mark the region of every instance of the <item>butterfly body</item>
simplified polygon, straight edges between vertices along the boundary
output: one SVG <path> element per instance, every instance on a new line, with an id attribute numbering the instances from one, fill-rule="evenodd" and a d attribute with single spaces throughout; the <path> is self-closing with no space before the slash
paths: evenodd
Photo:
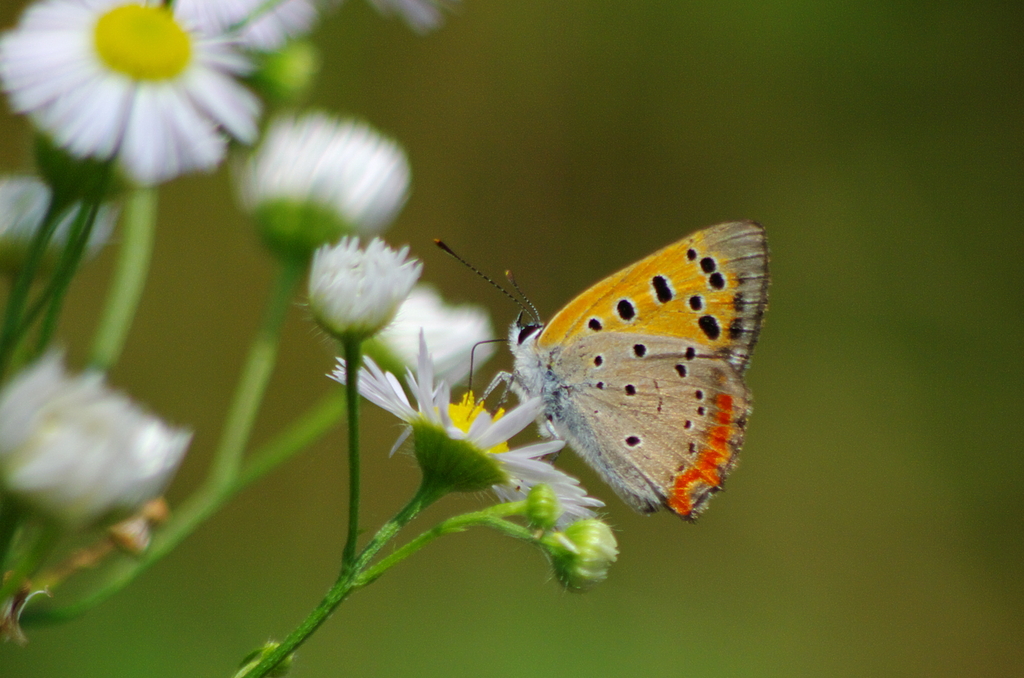
<path id="1" fill-rule="evenodd" d="M 704 229 L 665 248 L 606 278 L 575 298 L 545 326 L 514 323 L 509 334 L 515 361 L 511 387 L 523 397 L 542 397 L 544 425 L 553 434 L 564 439 L 633 509 L 649 513 L 665 507 L 687 519 L 696 517 L 736 463 L 750 409 L 750 396 L 742 377 L 758 335 L 767 300 L 767 252 L 763 228 L 754 222 L 733 222 Z"/>

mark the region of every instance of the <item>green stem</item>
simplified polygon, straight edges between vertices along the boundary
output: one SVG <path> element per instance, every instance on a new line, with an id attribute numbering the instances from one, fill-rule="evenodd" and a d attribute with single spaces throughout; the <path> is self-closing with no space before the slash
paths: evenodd
<path id="1" fill-rule="evenodd" d="M 29 551 L 3 583 L 0 587 L 0 602 L 4 601 L 19 590 L 25 581 L 35 572 L 50 553 L 55 545 L 60 534 L 59 528 L 54 524 L 49 523 L 42 528 Z"/>
<path id="2" fill-rule="evenodd" d="M 360 472 L 359 423 L 360 401 L 358 389 L 361 354 L 361 340 L 349 338 L 343 342 L 346 364 L 347 379 L 346 380 L 349 457 L 349 497 L 348 532 L 342 559 L 342 571 L 347 572 L 354 563 L 359 530 L 360 486 Z"/>
<path id="3" fill-rule="evenodd" d="M 345 409 L 345 391 L 338 388 L 271 442 L 253 453 L 235 482 L 228 487 L 220 489 L 208 485 L 193 495 L 174 512 L 170 520 L 157 531 L 148 550 L 138 559 L 124 559 L 110 567 L 104 574 L 104 582 L 82 599 L 64 607 L 40 610 L 29 609 L 21 621 L 23 626 L 64 621 L 77 617 L 103 602 L 126 586 L 142 572 L 164 557 L 240 491 L 265 475 L 325 434 L 341 417 Z"/>
<path id="4" fill-rule="evenodd" d="M 19 271 L 12 287 L 4 313 L 3 325 L 0 331 L 0 380 L 8 367 L 15 348 L 24 332 L 22 321 L 30 290 L 52 236 L 57 227 L 60 210 L 57 200 L 52 196 L 45 216 L 27 251 L 24 264 Z"/>
<path id="5" fill-rule="evenodd" d="M 536 541 L 534 532 L 520 525 L 504 520 L 506 516 L 521 514 L 525 505 L 524 501 L 496 505 L 477 512 L 469 513 L 447 519 L 433 528 L 423 533 L 373 565 L 360 572 L 353 583 L 353 588 L 360 588 L 371 583 L 384 574 L 387 570 L 401 562 L 441 536 L 464 531 L 470 527 L 479 526 L 491 527 L 509 536 L 526 541 Z"/>
<path id="6" fill-rule="evenodd" d="M 82 260 L 100 207 L 100 200 L 98 196 L 92 204 L 83 202 L 76 215 L 73 225 L 69 231 L 67 241 L 47 289 L 48 307 L 36 343 L 36 354 L 42 353 L 48 345 L 56 328 L 67 292 Z"/>
<path id="7" fill-rule="evenodd" d="M 105 372 L 115 364 L 121 353 L 141 299 L 150 265 L 155 234 L 157 191 L 153 188 L 136 188 L 126 203 L 117 264 L 113 279 L 110 284 L 106 305 L 94 337 L 89 362 L 91 367 Z"/>
<path id="8" fill-rule="evenodd" d="M 0 497 L 0 578 L 6 570 L 6 564 L 16 535 L 24 520 L 24 512 L 14 500 Z"/>
<path id="9" fill-rule="evenodd" d="M 292 653 L 313 634 L 356 587 L 357 574 L 379 551 L 386 544 L 421 511 L 439 498 L 436 492 L 422 486 L 411 500 L 394 518 L 384 525 L 356 558 L 352 566 L 342 571 L 338 579 L 318 605 L 296 629 L 244 676 L 244 678 L 259 678 L 265 675 Z"/>
<path id="10" fill-rule="evenodd" d="M 235 481 L 241 467 L 245 448 L 276 361 L 281 328 L 290 305 L 294 289 L 304 270 L 303 264 L 292 261 L 283 261 L 280 267 L 273 291 L 267 303 L 262 324 L 250 347 L 246 362 L 243 368 L 216 452 L 208 481 L 214 488 L 227 488 Z"/>

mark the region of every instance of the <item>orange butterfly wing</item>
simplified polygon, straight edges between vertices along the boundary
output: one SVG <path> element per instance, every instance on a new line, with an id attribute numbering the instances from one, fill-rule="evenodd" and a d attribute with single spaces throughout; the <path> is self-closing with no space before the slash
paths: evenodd
<path id="1" fill-rule="evenodd" d="M 547 348 L 557 345 L 566 345 L 578 337 L 599 332 L 624 332 L 677 337 L 707 347 L 706 354 L 723 357 L 742 373 L 745 369 L 759 333 L 767 303 L 768 259 L 764 228 L 755 222 L 744 221 L 721 224 L 694 233 L 605 278 L 572 300 L 545 326 L 537 345 Z"/>

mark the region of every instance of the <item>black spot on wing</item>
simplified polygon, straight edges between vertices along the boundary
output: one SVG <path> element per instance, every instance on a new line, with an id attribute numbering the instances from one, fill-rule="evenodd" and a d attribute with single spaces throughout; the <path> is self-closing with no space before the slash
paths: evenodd
<path id="1" fill-rule="evenodd" d="M 625 321 L 632 320 L 636 315 L 636 309 L 632 302 L 627 299 L 620 299 L 616 306 L 616 310 L 620 318 Z"/>
<path id="2" fill-rule="evenodd" d="M 674 294 L 669 284 L 669 281 L 664 276 L 658 275 L 653 277 L 651 283 L 657 299 L 660 303 L 666 303 L 670 301 L 674 298 Z"/>
<path id="3" fill-rule="evenodd" d="M 698 321 L 698 325 L 708 338 L 712 340 L 717 340 L 721 334 L 721 328 L 716 318 L 710 315 L 704 315 Z"/>

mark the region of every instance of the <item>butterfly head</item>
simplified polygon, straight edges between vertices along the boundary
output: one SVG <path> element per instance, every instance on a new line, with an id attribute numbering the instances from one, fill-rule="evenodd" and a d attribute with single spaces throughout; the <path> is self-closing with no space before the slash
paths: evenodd
<path id="1" fill-rule="evenodd" d="M 535 319 L 529 316 L 524 317 L 525 312 L 520 312 L 517 318 L 510 327 L 509 340 L 513 348 L 521 347 L 526 343 L 530 341 L 535 341 L 543 329 L 544 325 L 540 323 Z"/>

